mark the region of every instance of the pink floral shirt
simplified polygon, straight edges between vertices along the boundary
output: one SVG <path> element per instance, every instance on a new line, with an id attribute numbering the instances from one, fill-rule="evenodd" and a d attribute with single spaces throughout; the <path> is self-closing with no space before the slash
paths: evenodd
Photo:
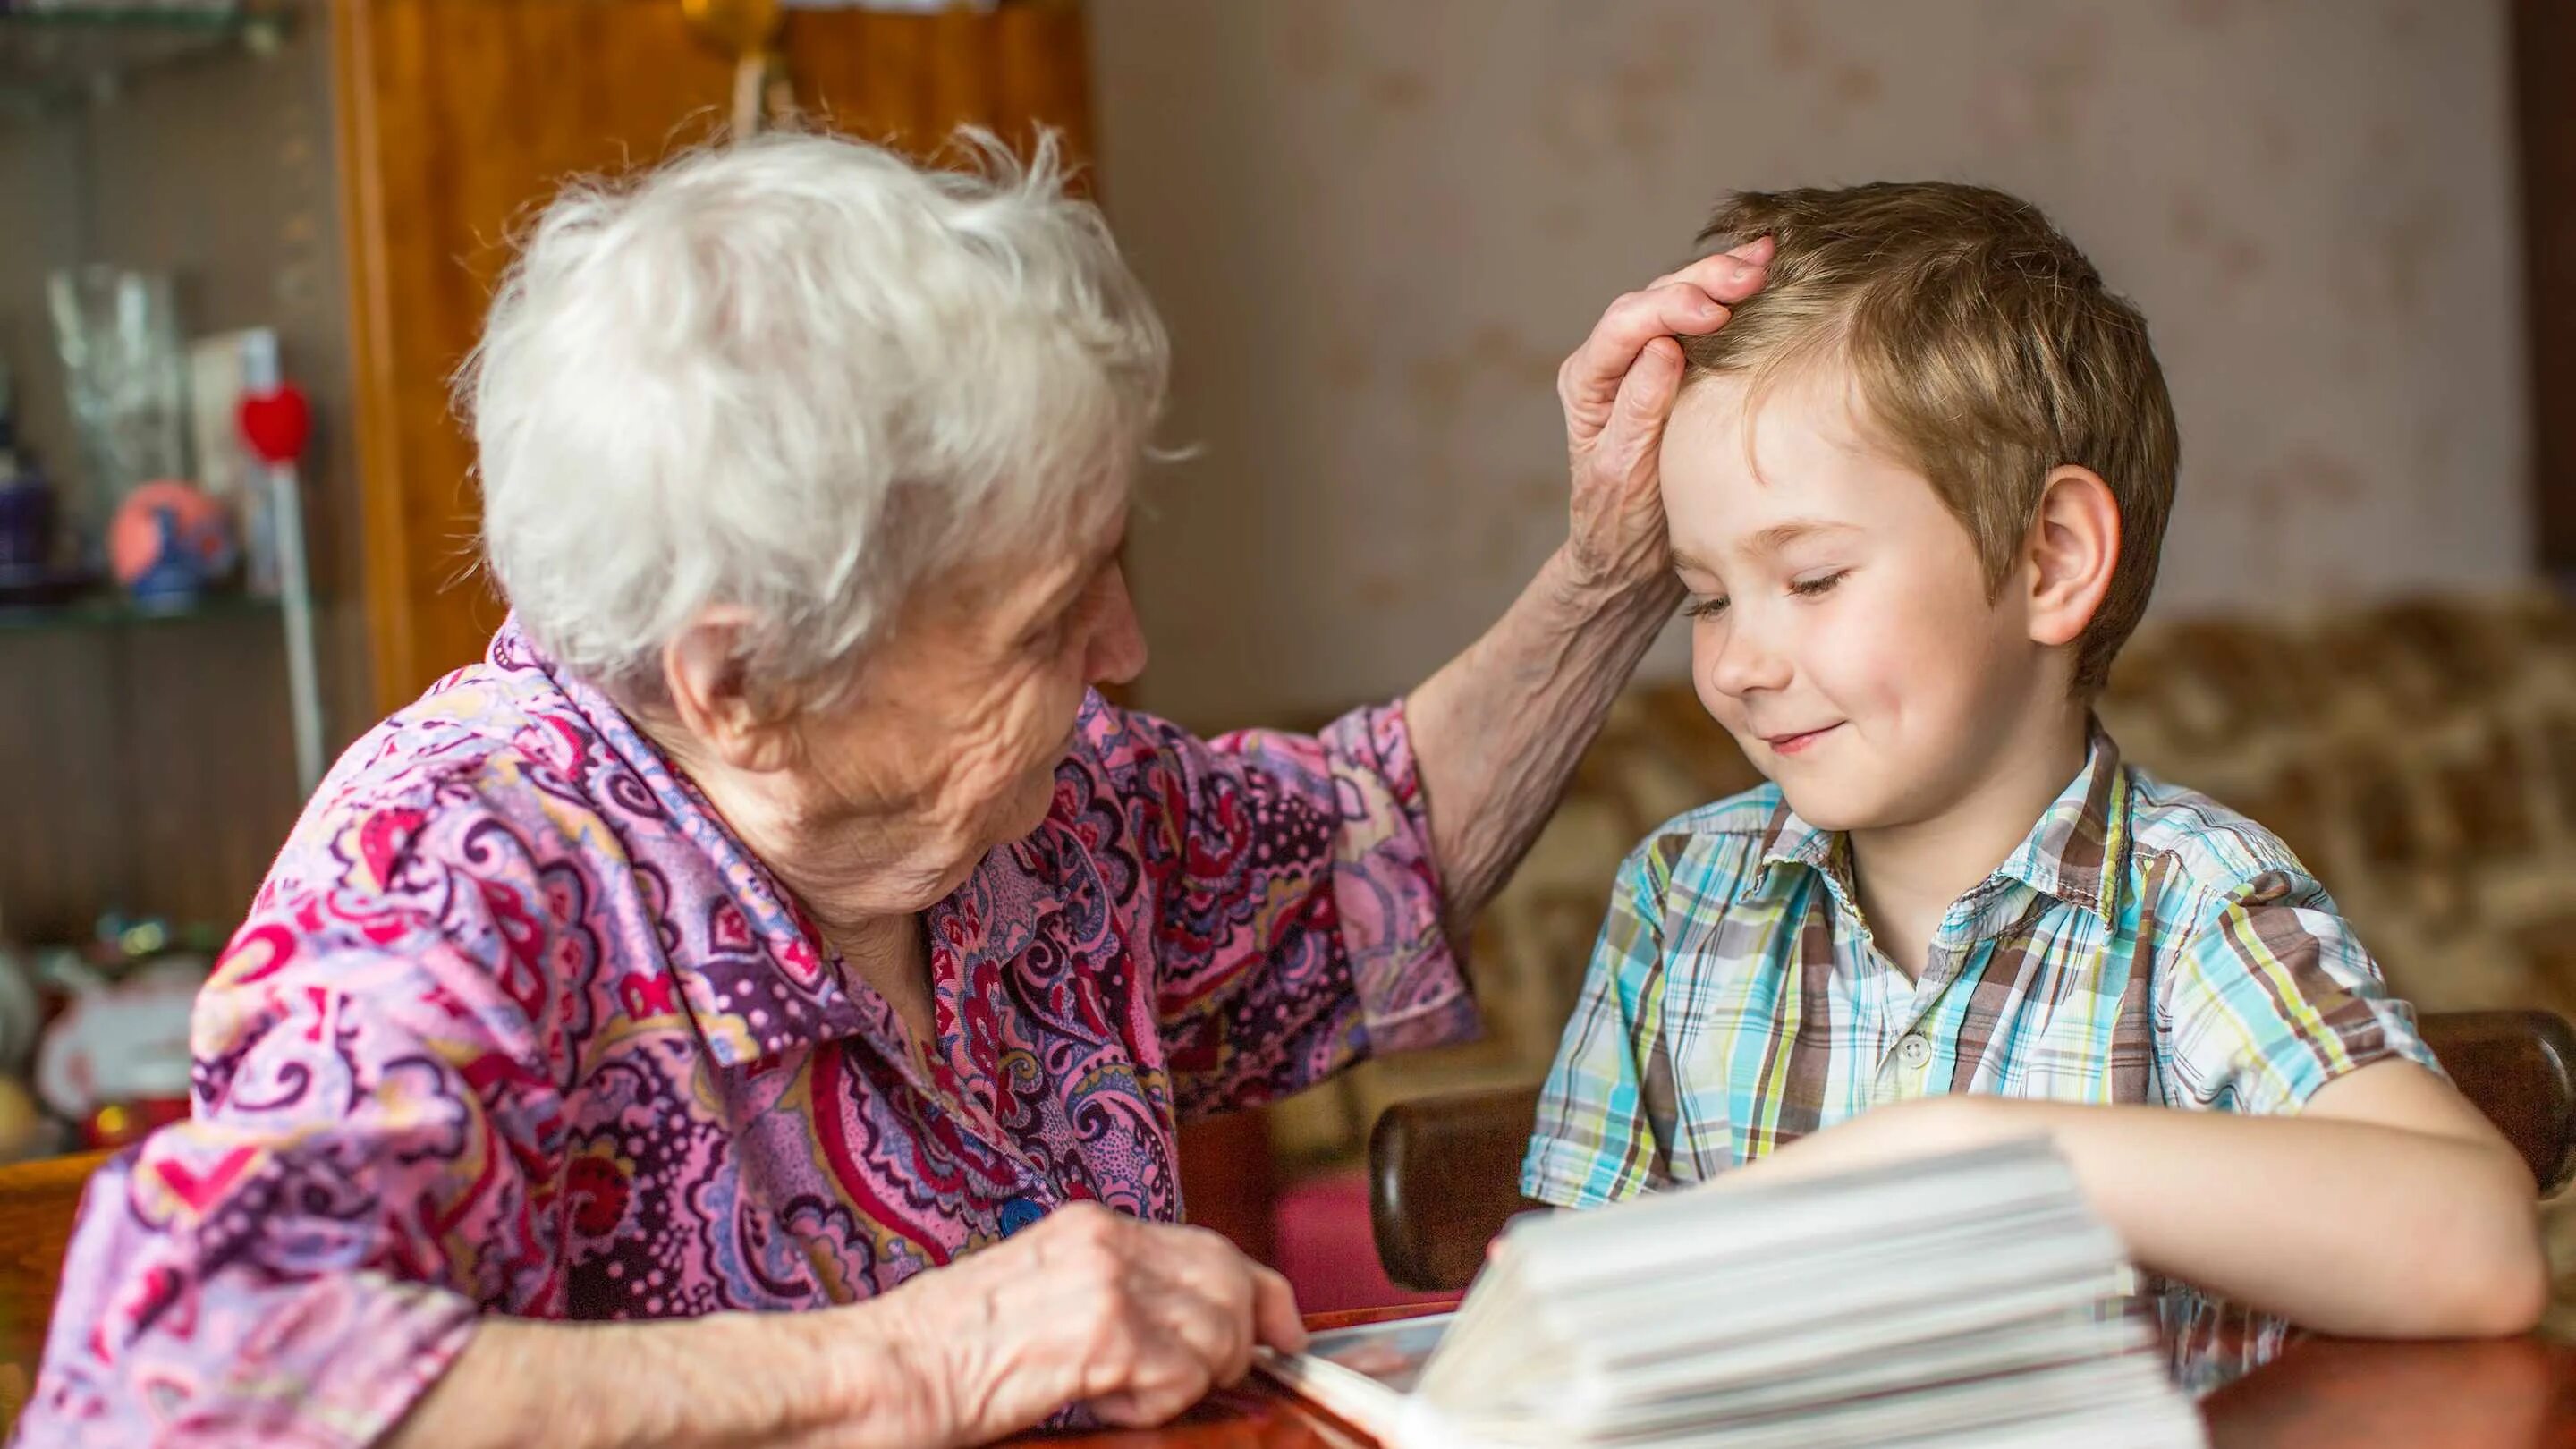
<path id="1" fill-rule="evenodd" d="M 604 696 L 553 669 L 512 625 L 481 664 L 455 673 L 352 747 L 308 807 L 196 1008 L 194 1114 L 102 1171 L 86 1197 L 22 1444 L 365 1443 L 382 1435 L 461 1350 L 479 1314 L 605 1320 L 808 1309 L 866 1298 L 996 1240 L 1073 1199 L 1176 1221 L 1175 1123 L 1293 1092 L 1374 1051 L 1452 1041 L 1473 1032 L 1474 1006 L 1442 935 L 1423 804 L 1400 706 L 1355 712 L 1316 738 L 1249 732 L 1209 742 L 1091 698 L 1042 827 L 994 853 L 928 916 L 939 1037 L 925 1071 L 879 996 L 846 987 L 779 884 Z"/>

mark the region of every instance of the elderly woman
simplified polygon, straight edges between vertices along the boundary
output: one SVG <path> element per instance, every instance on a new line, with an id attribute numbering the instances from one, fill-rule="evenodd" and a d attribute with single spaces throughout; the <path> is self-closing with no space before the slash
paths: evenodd
<path id="1" fill-rule="evenodd" d="M 514 609 L 488 653 L 357 742 L 312 800 L 198 1006 L 194 1116 L 101 1173 L 84 1206 L 25 1443 L 938 1445 L 980 1442 L 1068 1410 L 1133 1424 L 1167 1417 L 1302 1331 L 1285 1283 L 1179 1217 L 1174 1124 L 1292 1092 L 1370 1053 L 1457 1039 L 1474 1021 L 1450 939 L 1506 874 L 1676 594 L 1662 557 L 1653 447 L 1681 365 L 1671 332 L 1706 331 L 1759 282 L 1758 254 L 1714 258 L 1615 305 L 1561 375 L 1575 470 L 1570 538 L 1491 632 L 1400 704 L 1357 712 L 1313 738 L 1256 732 L 1205 742 L 1090 693 L 1146 662 L 1119 560 L 1131 482 L 1166 382 L 1165 335 L 1091 207 L 1064 194 L 1052 163 L 927 175 L 879 148 L 802 136 L 690 157 L 621 189 L 576 188 L 546 211 L 494 305 L 469 384 L 492 573 Z"/>

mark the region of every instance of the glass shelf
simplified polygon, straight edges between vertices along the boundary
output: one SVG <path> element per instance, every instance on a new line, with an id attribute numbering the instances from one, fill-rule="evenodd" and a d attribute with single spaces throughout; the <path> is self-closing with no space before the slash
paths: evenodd
<path id="1" fill-rule="evenodd" d="M 290 20 L 284 0 L 241 0 L 237 3 L 188 3 L 184 0 L 158 0 L 154 3 L 101 3 L 91 0 L 0 0 L 0 112 L 32 114 L 96 97 L 110 96 L 138 73 L 244 51 L 272 51 Z"/>
<path id="2" fill-rule="evenodd" d="M 193 603 L 176 608 L 142 606 L 118 593 L 98 593 L 55 605 L 0 607 L 0 634 L 46 631 L 151 626 L 214 619 L 276 615 L 282 606 L 278 599 L 231 592 L 209 593 Z"/>

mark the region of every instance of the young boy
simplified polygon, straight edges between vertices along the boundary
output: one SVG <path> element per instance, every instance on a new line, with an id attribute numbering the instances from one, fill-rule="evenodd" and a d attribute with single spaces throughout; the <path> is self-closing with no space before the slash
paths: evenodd
<path id="1" fill-rule="evenodd" d="M 1727 248 L 1768 234 L 1776 246 L 1763 287 L 1714 335 L 1684 339 L 1684 377 L 1661 444 L 1661 487 L 1701 700 L 1771 783 L 1669 821 L 1627 858 L 1523 1168 L 1527 1195 L 1582 1208 L 1673 1185 L 1841 1168 L 2031 1133 L 2049 1133 L 2143 1268 L 2199 1286 L 2159 1288 L 2159 1308 L 2185 1361 L 2206 1369 L 2269 1351 L 2283 1317 L 2326 1332 L 2399 1336 L 2502 1334 L 2530 1328 L 2548 1293 L 2528 1172 L 2502 1138 L 2451 1088 L 2325 892 L 2278 840 L 2242 815 L 2127 766 L 2088 708 L 2148 600 L 2177 473 L 2177 427 L 2142 318 L 2032 206 L 1982 187 L 1920 183 L 1737 196 L 1722 204 L 1700 241 Z"/>

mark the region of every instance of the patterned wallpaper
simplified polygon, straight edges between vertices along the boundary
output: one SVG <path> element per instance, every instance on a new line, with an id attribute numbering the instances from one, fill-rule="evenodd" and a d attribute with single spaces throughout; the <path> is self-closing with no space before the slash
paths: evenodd
<path id="1" fill-rule="evenodd" d="M 2531 570 L 2505 18 L 2501 0 L 1433 0 L 1090 0 L 1105 202 L 1177 338 L 1173 440 L 1198 449 L 1151 480 L 1131 557 L 1154 656 L 1142 700 L 1201 727 L 1283 717 L 1406 688 L 1489 623 L 1561 534 L 1563 470 L 1552 370 L 1609 298 L 1679 260 L 1720 189 L 1921 177 L 1982 180 L 2047 207 L 2148 315 L 2182 415 L 2185 466 L 2158 605 L 2168 612 L 2280 607 L 2516 579 Z M 1679 671 L 1677 635 L 1647 669 Z"/>

